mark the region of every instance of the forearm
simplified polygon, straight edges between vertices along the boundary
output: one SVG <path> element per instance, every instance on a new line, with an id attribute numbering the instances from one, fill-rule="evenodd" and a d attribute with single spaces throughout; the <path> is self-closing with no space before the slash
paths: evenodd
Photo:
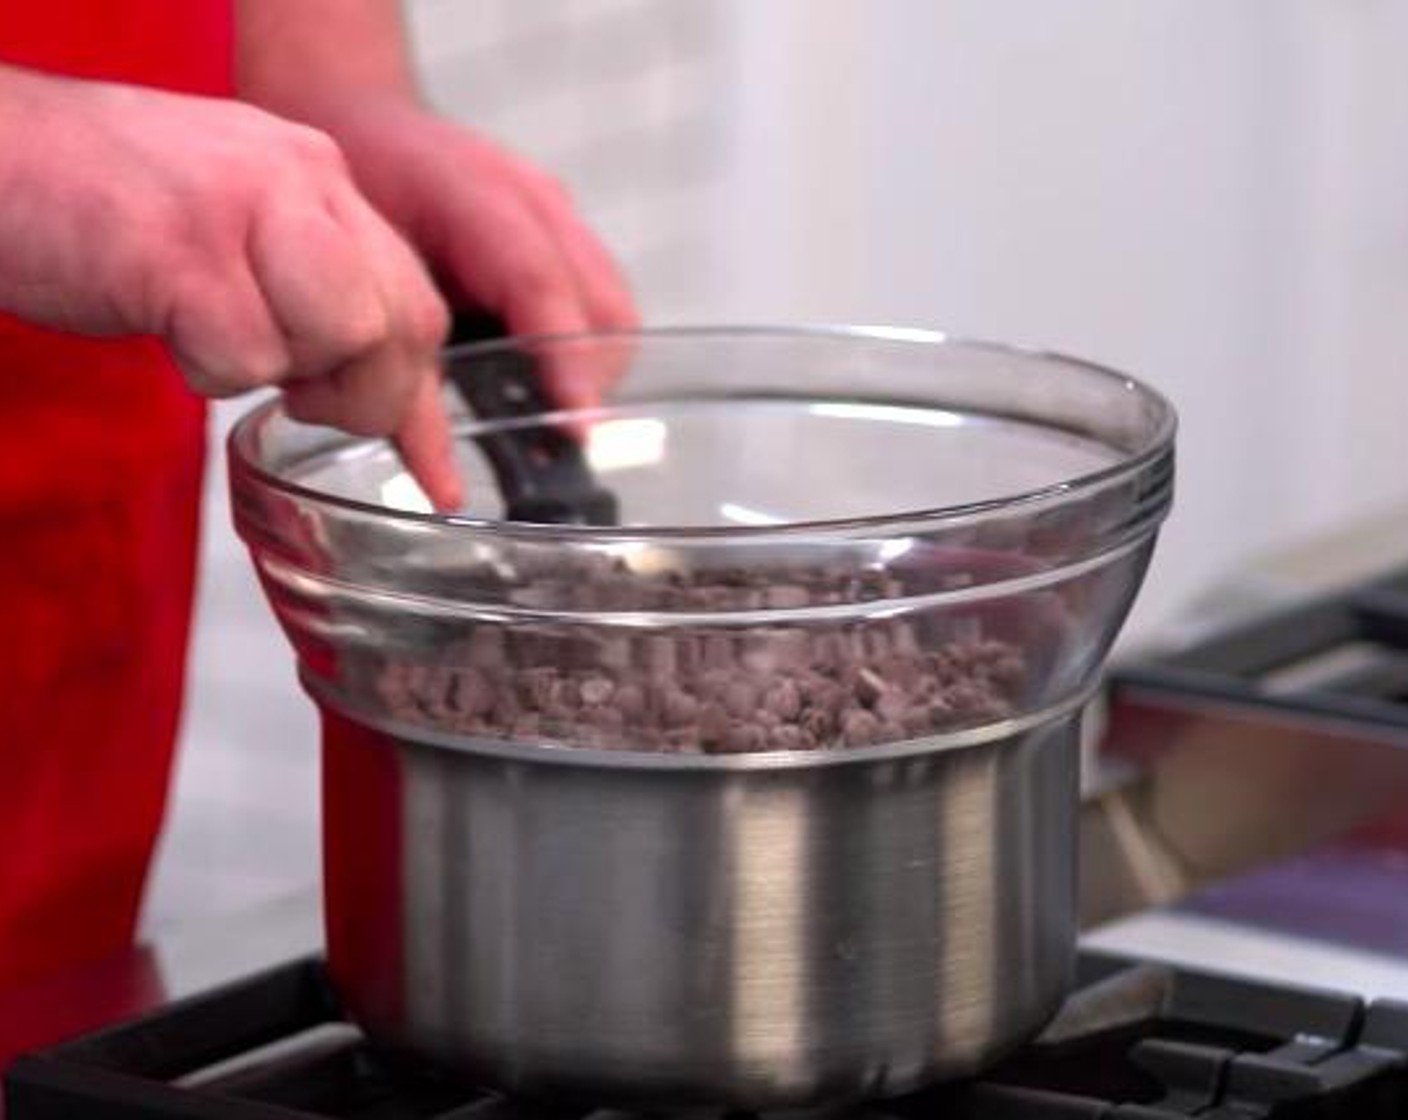
<path id="1" fill-rule="evenodd" d="M 16 172 L 18 162 L 25 154 L 23 135 L 24 122 L 31 116 L 36 76 L 25 70 L 0 62 L 0 197 L 9 197 L 9 191 L 4 189 Z"/>
<path id="2" fill-rule="evenodd" d="M 113 301 L 86 301 L 73 292 L 89 275 L 83 264 L 85 247 L 96 235 L 110 245 L 121 239 L 101 230 L 109 171 L 105 135 L 91 124 L 105 112 L 127 113 L 131 91 L 122 86 L 51 75 L 41 71 L 0 63 L 0 310 L 45 325 L 96 333 L 126 333 L 135 327 Z"/>
<path id="3" fill-rule="evenodd" d="M 53 109 L 82 85 L 79 80 L 50 74 L 0 61 L 0 172 L 36 156 L 45 145 L 35 143 L 35 137 L 53 124 Z"/>
<path id="4" fill-rule="evenodd" d="M 237 91 L 243 99 L 286 117 L 325 128 L 334 128 L 348 101 L 364 101 L 369 94 L 415 101 L 419 98 L 399 0 L 236 0 L 237 35 L 236 66 Z"/>
<path id="5" fill-rule="evenodd" d="M 0 313 L 21 313 L 30 318 L 41 318 L 49 309 L 34 304 L 49 304 L 48 299 L 34 299 L 35 280 L 25 252 L 15 249 L 17 235 L 26 223 L 35 200 L 34 165 L 38 157 L 46 155 L 43 146 L 32 143 L 31 121 L 45 116 L 43 97 L 45 84 L 54 81 L 27 70 L 0 63 L 0 201 L 0 295 Z"/>

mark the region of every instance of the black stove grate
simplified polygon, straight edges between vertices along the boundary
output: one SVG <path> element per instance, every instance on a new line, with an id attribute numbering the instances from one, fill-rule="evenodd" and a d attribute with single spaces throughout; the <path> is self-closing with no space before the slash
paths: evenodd
<path id="1" fill-rule="evenodd" d="M 1375 730 L 1402 738 L 1408 731 L 1408 571 L 1408 567 L 1352 588 L 1252 619 L 1166 656 L 1112 668 L 1110 683 L 1113 696 L 1185 697 L 1252 709 L 1262 716 L 1279 714 L 1334 721 L 1337 725 Z"/>
<path id="2" fill-rule="evenodd" d="M 1087 954 L 1076 993 L 1043 1037 L 976 1082 L 940 1087 L 899 1100 L 873 1103 L 844 1113 L 844 1120 L 1175 1120 L 1191 1116 L 1220 1120 L 1370 1120 L 1408 1116 L 1408 1004 L 1365 1004 L 1353 997 L 1256 983 Z M 544 1107 L 460 1084 L 430 1071 L 385 1062 L 344 1018 L 318 960 L 296 962 L 149 1016 L 17 1061 L 5 1079 L 8 1120 L 317 1120 L 632 1120 L 621 1111 Z"/>

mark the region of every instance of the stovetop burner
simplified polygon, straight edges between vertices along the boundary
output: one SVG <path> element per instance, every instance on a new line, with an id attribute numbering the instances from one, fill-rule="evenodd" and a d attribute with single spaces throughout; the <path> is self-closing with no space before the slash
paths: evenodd
<path id="1" fill-rule="evenodd" d="M 1239 980 L 1086 953 L 1075 993 L 1042 1037 L 978 1080 L 825 1115 L 831 1120 L 1003 1120 L 1172 1120 L 1185 1117 L 1373 1120 L 1408 1115 L 1408 1004 L 1366 1004 L 1354 997 Z M 385 1062 L 343 1016 L 318 960 L 302 960 L 143 1018 L 17 1061 L 5 1078 L 8 1120 L 144 1120 L 262 1120 L 312 1118 L 371 1120 L 626 1120 L 628 1114 L 616 1110 L 544 1106 L 457 1083 L 426 1069 L 406 1068 Z"/>

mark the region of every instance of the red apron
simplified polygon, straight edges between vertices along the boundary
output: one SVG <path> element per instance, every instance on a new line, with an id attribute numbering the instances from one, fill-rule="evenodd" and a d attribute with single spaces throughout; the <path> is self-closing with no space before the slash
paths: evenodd
<path id="1" fill-rule="evenodd" d="M 90 340 L 34 329 L 0 315 L 0 752 L 0 986 L 122 948 L 132 937 L 149 858 L 159 829 L 179 718 L 194 576 L 204 443 L 204 405 L 187 391 L 160 345 L 150 339 Z M 207 94 L 228 95 L 232 80 L 232 0 L 44 0 L 6 4 L 0 20 L 0 60 L 67 75 L 102 78 Z"/>

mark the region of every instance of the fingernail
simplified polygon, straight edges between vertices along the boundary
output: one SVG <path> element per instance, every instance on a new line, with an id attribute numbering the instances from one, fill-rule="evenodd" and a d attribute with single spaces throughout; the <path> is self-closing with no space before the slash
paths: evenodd
<path id="1" fill-rule="evenodd" d="M 449 514 L 459 511 L 465 503 L 465 490 L 462 482 L 450 466 L 448 475 L 436 485 L 436 493 L 429 495 L 437 513 Z"/>

